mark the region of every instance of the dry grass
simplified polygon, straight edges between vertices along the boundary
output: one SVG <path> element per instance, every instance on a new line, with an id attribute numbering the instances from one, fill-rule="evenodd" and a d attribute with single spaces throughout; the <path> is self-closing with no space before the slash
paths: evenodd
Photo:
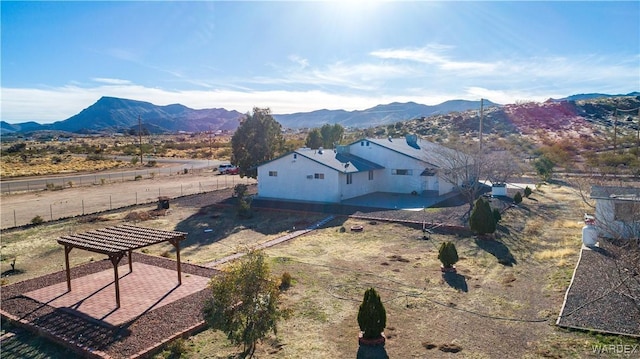
<path id="1" fill-rule="evenodd" d="M 454 345 L 462 349 L 455 357 L 468 358 L 567 356 L 589 356 L 577 342 L 590 340 L 588 336 L 556 330 L 552 325 L 559 310 L 580 247 L 579 222 L 582 210 L 565 187 L 551 187 L 535 193 L 536 201 L 527 201 L 527 209 L 517 208 L 506 212 L 502 224 L 506 227 L 497 240 L 516 260 L 512 266 L 500 264 L 491 248 L 482 249 L 475 238 L 436 234 L 429 240 L 421 240 L 423 232 L 403 225 L 382 223 L 371 225 L 366 221 L 344 218 L 334 219 L 327 227 L 266 250 L 274 278 L 287 271 L 292 277 L 292 285 L 284 294 L 284 305 L 293 310 L 291 318 L 280 323 L 277 337 L 259 345 L 255 358 L 337 358 L 354 357 L 357 350 L 357 308 L 367 287 L 375 287 L 387 308 L 389 337 L 386 349 L 391 358 L 429 357 L 447 358 L 454 354 L 438 350 Z M 183 230 L 190 233 L 181 253 L 185 261 L 202 264 L 287 233 L 291 230 L 321 220 L 322 215 L 298 215 L 259 210 L 253 219 L 239 222 L 231 210 L 213 207 L 184 209 L 172 204 L 172 215 L 151 219 L 143 225 L 163 229 Z M 93 227 L 117 224 L 127 213 L 122 213 L 105 223 L 74 223 L 51 225 L 3 234 L 3 255 L 26 251 L 33 256 L 28 262 L 39 264 L 27 267 L 24 274 L 6 278 L 13 281 L 61 269 L 63 253 L 53 239 L 69 230 L 82 231 Z M 223 334 L 207 330 L 186 340 L 187 357 L 232 358 L 241 350 L 229 345 Z M 461 260 L 457 263 L 458 275 L 452 283 L 443 278 L 437 258 L 437 246 L 444 240 L 455 241 Z M 146 249 L 147 253 L 174 256 L 169 245 L 158 245 Z M 75 265 L 90 260 L 90 256 L 75 254 L 70 257 Z M 341 227 L 349 228 L 357 225 L 365 227 L 362 232 L 340 231 Z"/>

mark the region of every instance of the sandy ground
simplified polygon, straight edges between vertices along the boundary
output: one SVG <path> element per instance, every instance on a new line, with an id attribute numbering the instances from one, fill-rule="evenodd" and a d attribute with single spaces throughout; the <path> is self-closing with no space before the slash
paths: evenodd
<path id="1" fill-rule="evenodd" d="M 34 217 L 39 216 L 45 221 L 54 220 L 115 209 L 138 204 L 157 202 L 159 196 L 166 196 L 172 198 L 187 195 L 212 191 L 232 187 L 239 183 L 256 183 L 253 179 L 240 177 L 236 175 L 219 175 L 211 173 L 202 174 L 177 174 L 170 176 L 147 178 L 137 181 L 111 183 L 49 191 L 42 191 L 7 195 L 3 194 L 0 200 L 0 228 L 5 229 L 29 224 Z"/>

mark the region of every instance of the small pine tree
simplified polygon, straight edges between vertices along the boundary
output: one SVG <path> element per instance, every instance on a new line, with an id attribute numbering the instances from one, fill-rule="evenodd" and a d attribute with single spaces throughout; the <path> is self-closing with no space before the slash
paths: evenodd
<path id="1" fill-rule="evenodd" d="M 523 199 L 521 193 L 518 191 L 514 196 L 514 198 L 513 199 L 515 204 L 519 204 L 521 203 Z"/>
<path id="2" fill-rule="evenodd" d="M 502 218 L 501 215 L 500 210 L 498 208 L 494 208 L 492 212 L 494 220 L 496 224 L 499 223 Z"/>
<path id="3" fill-rule="evenodd" d="M 438 260 L 439 258 L 444 268 L 452 268 L 455 263 L 459 260 L 458 254 L 454 243 L 449 241 L 442 243 L 439 248 Z"/>
<path id="4" fill-rule="evenodd" d="M 496 228 L 496 222 L 493 216 L 490 204 L 486 201 L 481 198 L 478 198 L 475 203 L 471 214 L 469 219 L 469 223 L 471 230 L 481 235 L 495 232 Z"/>
<path id="5" fill-rule="evenodd" d="M 529 197 L 532 193 L 532 189 L 528 186 L 526 186 L 524 190 L 524 195 L 526 198 L 530 198 Z"/>
<path id="6" fill-rule="evenodd" d="M 386 311 L 381 301 L 380 297 L 377 293 L 374 288 L 369 288 L 364 295 L 363 301 L 360 305 L 357 318 L 360 329 L 363 333 L 363 338 L 370 339 L 380 338 L 381 334 L 386 326 Z"/>

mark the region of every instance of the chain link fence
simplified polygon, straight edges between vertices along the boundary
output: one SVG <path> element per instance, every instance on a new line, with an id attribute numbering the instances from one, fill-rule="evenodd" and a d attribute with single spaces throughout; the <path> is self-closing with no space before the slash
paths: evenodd
<path id="1" fill-rule="evenodd" d="M 257 183 L 255 179 L 244 177 L 223 175 L 199 176 L 174 175 L 175 181 L 169 181 L 165 180 L 159 183 L 152 180 L 153 175 L 145 175 L 146 179 L 132 180 L 127 184 L 107 185 L 120 182 L 113 177 L 95 175 L 97 182 L 87 184 L 99 189 L 74 188 L 69 192 L 69 186 L 54 187 L 50 185 L 46 192 L 51 191 L 61 195 L 38 195 L 23 202 L 3 201 L 0 213 L 0 228 L 4 230 L 40 222 L 45 222 L 84 215 L 95 214 L 136 205 L 157 203 L 160 197 L 171 199 L 190 195 L 206 193 L 223 189 L 233 188 L 237 184 L 241 183 L 249 185 Z M 107 178 L 101 182 L 99 178 Z"/>

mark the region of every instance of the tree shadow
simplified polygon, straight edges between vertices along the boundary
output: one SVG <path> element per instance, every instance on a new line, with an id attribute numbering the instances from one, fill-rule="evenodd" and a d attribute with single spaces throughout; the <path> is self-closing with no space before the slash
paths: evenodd
<path id="1" fill-rule="evenodd" d="M 476 239 L 475 242 L 478 247 L 497 258 L 499 263 L 506 266 L 512 266 L 517 263 L 517 261 L 510 251 L 506 245 L 499 241 L 491 239 Z"/>
<path id="2" fill-rule="evenodd" d="M 457 273 L 451 272 L 443 272 L 442 276 L 446 283 L 453 288 L 464 292 L 468 292 L 468 287 L 465 276 Z"/>

